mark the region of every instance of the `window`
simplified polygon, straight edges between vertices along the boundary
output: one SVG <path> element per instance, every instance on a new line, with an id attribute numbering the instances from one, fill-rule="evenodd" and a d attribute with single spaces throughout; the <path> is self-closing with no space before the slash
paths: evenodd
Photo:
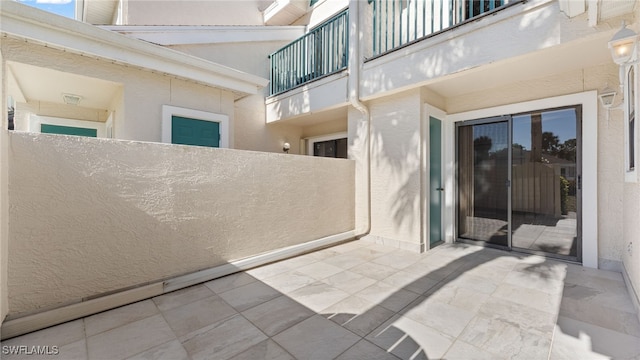
<path id="1" fill-rule="evenodd" d="M 324 136 L 316 137 L 308 139 L 308 154 L 313 156 L 337 158 L 348 158 L 348 142 L 346 133 L 337 133 Z"/>
<path id="2" fill-rule="evenodd" d="M 314 142 L 314 156 L 328 157 L 339 158 L 347 158 L 347 138 L 342 138 L 340 139 L 330 140 L 318 142 Z"/>
<path id="3" fill-rule="evenodd" d="M 106 123 L 102 122 L 50 117 L 30 114 L 28 124 L 27 131 L 39 133 L 70 135 L 102 138 L 106 137 Z"/>
<path id="4" fill-rule="evenodd" d="M 229 119 L 227 115 L 165 105 L 163 105 L 162 117 L 162 142 L 166 143 L 190 145 L 227 148 L 229 147 Z"/>

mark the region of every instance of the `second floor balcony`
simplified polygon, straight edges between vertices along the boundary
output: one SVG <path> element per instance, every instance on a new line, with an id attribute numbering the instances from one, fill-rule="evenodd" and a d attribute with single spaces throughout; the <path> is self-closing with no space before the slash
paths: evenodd
<path id="1" fill-rule="evenodd" d="M 303 36 L 270 55 L 271 68 L 270 73 L 270 95 L 275 95 L 289 90 L 308 82 L 342 70 L 346 69 L 348 61 L 348 8 L 312 30 Z"/>
<path id="2" fill-rule="evenodd" d="M 381 56 L 399 48 L 406 46 L 498 11 L 522 1 L 523 0 L 368 0 L 364 8 L 363 20 L 366 25 L 362 27 L 362 38 L 365 43 L 365 58 L 370 59 Z M 271 63 L 270 78 L 271 82 L 270 95 L 276 95 L 292 89 L 311 81 L 345 69 L 348 63 L 349 13 L 346 9 L 298 39 L 269 56 Z"/>

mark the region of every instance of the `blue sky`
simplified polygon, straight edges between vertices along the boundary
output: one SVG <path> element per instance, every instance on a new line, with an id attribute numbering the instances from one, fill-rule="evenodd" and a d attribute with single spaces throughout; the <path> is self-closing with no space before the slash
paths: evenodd
<path id="1" fill-rule="evenodd" d="M 75 0 L 18 0 L 22 3 L 31 6 L 53 13 L 67 17 L 74 18 L 75 12 Z"/>

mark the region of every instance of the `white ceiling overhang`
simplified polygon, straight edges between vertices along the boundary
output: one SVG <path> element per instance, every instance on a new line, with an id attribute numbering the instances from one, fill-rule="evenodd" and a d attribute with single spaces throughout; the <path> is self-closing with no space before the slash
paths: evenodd
<path id="1" fill-rule="evenodd" d="M 268 84 L 268 80 L 180 52 L 128 37 L 84 23 L 48 13 L 13 1 L 1 1 L 0 6 L 0 31 L 3 36 L 15 37 L 80 54 L 109 60 L 117 63 L 134 66 L 185 79 L 234 92 L 239 97 L 258 93 L 259 90 Z"/>
<path id="2" fill-rule="evenodd" d="M 117 32 L 124 35 L 157 44 L 167 46 L 171 45 L 202 44 L 241 43 L 245 42 L 292 41 L 304 35 L 305 31 L 305 26 L 155 26 L 143 26 L 100 26 L 104 29 Z"/>

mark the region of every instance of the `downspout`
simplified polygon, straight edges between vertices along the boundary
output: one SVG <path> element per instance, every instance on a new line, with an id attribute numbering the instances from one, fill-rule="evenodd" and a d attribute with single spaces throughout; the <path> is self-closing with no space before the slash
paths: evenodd
<path id="1" fill-rule="evenodd" d="M 364 158 L 366 173 L 366 206 L 367 210 L 366 225 L 361 233 L 356 234 L 356 238 L 358 239 L 369 234 L 371 229 L 371 144 L 371 119 L 369 109 L 360 99 L 360 78 L 363 68 L 363 61 L 361 57 L 363 43 L 360 39 L 360 3 L 363 1 L 354 0 L 350 0 L 349 5 L 349 20 L 350 27 L 348 43 L 350 44 L 349 49 L 351 52 L 348 63 L 349 85 L 349 101 L 352 106 L 362 114 L 366 122 L 365 154 Z"/>

